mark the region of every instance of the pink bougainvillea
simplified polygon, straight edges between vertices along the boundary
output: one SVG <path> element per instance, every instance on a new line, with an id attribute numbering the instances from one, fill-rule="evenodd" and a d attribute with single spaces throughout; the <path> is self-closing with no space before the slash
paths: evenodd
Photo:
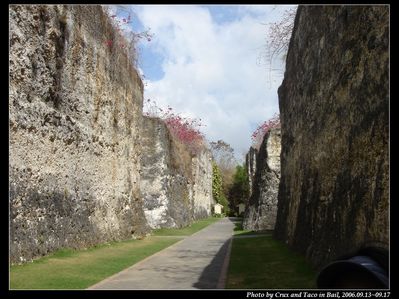
<path id="1" fill-rule="evenodd" d="M 266 133 L 271 129 L 280 127 L 280 119 L 279 114 L 275 114 L 272 118 L 264 122 L 258 126 L 256 130 L 252 133 L 251 137 L 252 141 L 252 147 L 259 149 L 260 146 Z"/>
<path id="2" fill-rule="evenodd" d="M 164 122 L 173 136 L 186 145 L 192 153 L 198 153 L 201 147 L 204 143 L 204 135 L 200 132 L 200 128 L 204 126 L 201 122 L 201 119 L 192 119 L 187 117 L 183 117 L 178 114 L 174 113 L 172 108 L 169 106 L 165 109 L 158 107 L 155 101 L 148 99 L 145 103 L 145 107 L 147 111 L 145 114 L 147 116 L 156 117 L 164 121 Z"/>
<path id="3" fill-rule="evenodd" d="M 138 51 L 136 47 L 139 41 L 143 39 L 149 42 L 153 39 L 153 34 L 150 33 L 150 29 L 140 32 L 135 32 L 129 24 L 132 24 L 132 19 L 131 15 L 127 10 L 123 13 L 128 16 L 119 16 L 115 14 L 111 14 L 110 9 L 105 9 L 115 30 L 116 35 L 110 35 L 106 37 L 104 44 L 110 49 L 115 46 L 121 49 L 126 52 L 129 56 L 130 60 L 135 64 L 137 64 L 137 55 Z"/>
<path id="4" fill-rule="evenodd" d="M 113 43 L 112 40 L 106 40 L 105 43 L 108 47 L 111 47 Z"/>

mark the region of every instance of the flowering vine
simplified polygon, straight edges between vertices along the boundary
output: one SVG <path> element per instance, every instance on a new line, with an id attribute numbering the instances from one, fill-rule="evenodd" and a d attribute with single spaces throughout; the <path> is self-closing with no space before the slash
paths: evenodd
<path id="1" fill-rule="evenodd" d="M 204 126 L 201 122 L 201 119 L 192 119 L 187 117 L 183 117 L 178 114 L 173 112 L 173 109 L 169 106 L 165 109 L 158 107 L 155 101 L 151 101 L 151 99 L 147 99 L 144 104 L 146 109 L 145 115 L 151 117 L 155 117 L 161 119 L 165 123 L 171 134 L 188 147 L 190 151 L 194 154 L 198 152 L 204 143 L 205 139 L 204 135 L 200 132 L 200 128 Z"/>
<path id="2" fill-rule="evenodd" d="M 109 9 L 104 9 L 110 19 L 115 29 L 116 37 L 109 37 L 104 40 L 104 45 L 109 48 L 112 48 L 114 45 L 124 50 L 126 50 L 131 60 L 135 64 L 137 64 L 137 52 L 138 54 L 137 46 L 138 42 L 143 39 L 147 40 L 149 43 L 152 39 L 154 35 L 150 33 L 150 28 L 144 31 L 140 32 L 134 32 L 129 26 L 132 22 L 132 18 L 130 13 L 125 17 L 119 17 L 115 14 L 112 14 Z"/>
<path id="3" fill-rule="evenodd" d="M 281 124 L 280 123 L 280 118 L 279 114 L 275 114 L 273 117 L 259 125 L 256 130 L 252 133 L 251 137 L 252 141 L 252 147 L 259 149 L 264 137 L 267 132 L 274 128 L 279 128 Z"/>

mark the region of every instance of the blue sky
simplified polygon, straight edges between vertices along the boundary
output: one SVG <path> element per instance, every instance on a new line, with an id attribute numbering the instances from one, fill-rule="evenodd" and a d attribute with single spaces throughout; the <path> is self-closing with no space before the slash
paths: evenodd
<path id="1" fill-rule="evenodd" d="M 224 140 L 233 146 L 237 158 L 241 160 L 251 143 L 251 133 L 260 123 L 278 113 L 278 102 L 277 89 L 281 83 L 284 66 L 284 59 L 275 59 L 273 66 L 276 71 L 269 72 L 264 62 L 259 62 L 266 44 L 267 23 L 279 20 L 285 10 L 295 6 L 267 5 L 133 5 L 124 7 L 126 11 L 118 10 L 118 16 L 126 15 L 128 10 L 133 15 L 133 30 L 140 31 L 150 28 L 154 38 L 150 42 L 142 41 L 139 46 L 139 67 L 146 80 L 144 98 L 154 100 L 162 107 L 170 106 L 184 116 L 202 119 L 206 127 L 202 130 L 209 141 Z"/>

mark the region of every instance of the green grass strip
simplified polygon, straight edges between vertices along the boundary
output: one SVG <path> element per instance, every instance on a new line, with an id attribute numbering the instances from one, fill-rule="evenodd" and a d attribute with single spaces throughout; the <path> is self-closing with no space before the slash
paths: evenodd
<path id="1" fill-rule="evenodd" d="M 102 280 L 127 268 L 149 256 L 181 240 L 181 238 L 177 238 L 170 237 L 166 238 L 150 236 L 142 240 L 130 240 L 99 245 L 85 250 L 62 249 L 53 254 L 22 265 L 14 265 L 10 267 L 10 289 L 84 289 Z M 175 234 L 175 236 L 185 235 L 189 235 L 221 219 L 211 217 L 210 218 L 199 221 L 187 228 L 179 229 L 171 229 L 167 230 L 169 236 Z"/>
<path id="2" fill-rule="evenodd" d="M 232 248 L 229 267 L 226 286 L 227 289 L 301 289 L 316 288 L 315 282 L 317 273 L 305 259 L 303 256 L 294 252 L 283 243 L 274 239 L 271 234 L 263 236 L 237 229 L 236 233 L 238 237 L 233 239 Z M 253 237 L 243 238 L 239 237 L 245 235 Z"/>
<path id="3" fill-rule="evenodd" d="M 189 226 L 179 229 L 173 229 L 165 228 L 154 230 L 153 233 L 154 236 L 187 236 L 192 234 L 204 228 L 209 225 L 221 220 L 223 218 L 213 217 L 209 217 L 195 222 Z"/>

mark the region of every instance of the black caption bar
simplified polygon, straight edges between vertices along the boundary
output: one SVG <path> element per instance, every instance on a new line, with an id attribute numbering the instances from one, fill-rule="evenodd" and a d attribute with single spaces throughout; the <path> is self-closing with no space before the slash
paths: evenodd
<path id="1" fill-rule="evenodd" d="M 344 291 L 329 291 L 325 290 L 315 291 L 295 291 L 292 290 L 288 291 L 247 291 L 245 298 L 262 298 L 266 299 L 283 298 L 391 298 L 391 291 L 360 291 L 356 290 Z"/>

